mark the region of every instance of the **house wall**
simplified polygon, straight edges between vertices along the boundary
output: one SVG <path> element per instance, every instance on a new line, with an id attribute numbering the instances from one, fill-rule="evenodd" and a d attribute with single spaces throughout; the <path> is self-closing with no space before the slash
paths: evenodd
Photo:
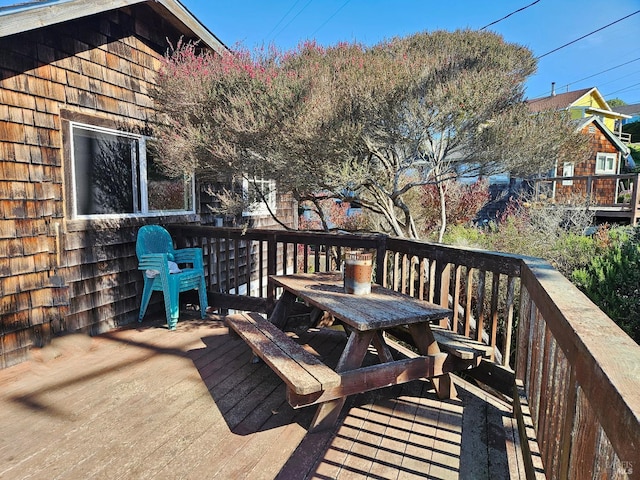
<path id="1" fill-rule="evenodd" d="M 102 221 L 82 221 L 70 219 L 66 213 L 65 154 L 61 129 L 71 116 L 84 115 L 105 123 L 133 129 L 147 129 L 153 124 L 153 105 L 149 93 L 168 39 L 175 43 L 181 35 L 148 6 L 141 4 L 0 39 L 0 270 L 0 369 L 26 359 L 30 346 L 47 344 L 52 335 L 69 332 L 97 333 L 136 320 L 142 283 L 134 251 L 135 236 L 140 224 L 196 221 L 196 216 Z"/>
<path id="2" fill-rule="evenodd" d="M 572 118 L 576 119 L 585 117 L 584 116 L 581 109 L 575 107 L 589 107 L 607 110 L 607 106 L 602 103 L 595 95 L 591 94 L 590 95 L 586 95 L 581 98 L 573 103 L 571 113 Z M 611 131 L 615 131 L 615 119 L 610 117 L 601 117 L 606 127 Z"/>
<path id="3" fill-rule="evenodd" d="M 588 124 L 581 133 L 591 136 L 592 155 L 588 161 L 581 162 L 574 164 L 574 176 L 596 176 L 591 179 L 591 185 L 588 185 L 587 179 L 574 179 L 572 185 L 563 185 L 561 181 L 556 183 L 556 200 L 563 200 L 577 197 L 585 198 L 589 187 L 590 188 L 592 203 L 603 205 L 611 204 L 615 203 L 616 189 L 616 180 L 607 178 L 598 178 L 595 173 L 596 169 L 596 153 L 613 153 L 618 154 L 618 150 L 598 127 L 592 124 Z M 563 176 L 563 166 L 559 164 L 556 174 L 559 178 Z M 618 165 L 616 164 L 616 173 L 618 170 Z M 619 155 L 617 155 L 619 163 Z"/>

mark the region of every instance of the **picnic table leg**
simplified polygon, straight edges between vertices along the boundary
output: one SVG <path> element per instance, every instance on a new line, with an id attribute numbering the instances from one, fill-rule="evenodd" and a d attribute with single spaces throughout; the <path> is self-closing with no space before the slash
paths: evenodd
<path id="1" fill-rule="evenodd" d="M 373 344 L 376 350 L 381 363 L 385 363 L 394 361 L 392 354 L 384 338 L 383 332 L 379 331 L 375 331 L 373 339 Z"/>
<path id="2" fill-rule="evenodd" d="M 435 339 L 428 323 L 418 323 L 409 325 L 409 329 L 413 339 L 421 355 L 431 355 L 440 353 L 440 349 Z M 457 391 L 455 385 L 452 380 L 450 374 L 446 374 L 430 378 L 434 386 L 439 399 L 457 399 Z"/>
<path id="3" fill-rule="evenodd" d="M 288 316 L 292 306 L 296 299 L 295 295 L 287 290 L 285 290 L 282 295 L 278 300 L 269 318 L 272 323 L 281 329 L 284 329 L 286 322 Z"/>
<path id="4" fill-rule="evenodd" d="M 346 347 L 341 356 L 336 369 L 338 373 L 354 369 L 360 367 L 365 355 L 374 335 L 374 331 L 358 332 L 360 331 L 352 331 L 348 339 Z M 311 433 L 324 430 L 334 426 L 338 418 L 341 410 L 346 400 L 346 396 L 320 404 L 312 421 L 309 431 Z"/>

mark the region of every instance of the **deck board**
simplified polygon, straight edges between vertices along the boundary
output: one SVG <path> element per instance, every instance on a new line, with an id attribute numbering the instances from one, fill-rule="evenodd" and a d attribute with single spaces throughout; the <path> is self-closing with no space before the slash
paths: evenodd
<path id="1" fill-rule="evenodd" d="M 90 478 L 105 479 L 186 478 L 318 479 L 493 478 L 524 478 L 517 439 L 509 408 L 473 386 L 456 379 L 461 400 L 439 401 L 428 382 L 419 381 L 350 397 L 334 430 L 307 435 L 315 407 L 293 410 L 285 400 L 285 384 L 264 364 L 252 364 L 250 349 L 239 339 L 232 337 L 217 316 L 204 320 L 195 319 L 179 321 L 177 332 L 168 332 L 159 320 L 92 338 L 71 336 L 58 339 L 50 346 L 33 352 L 31 361 L 0 371 L 0 479 Z M 344 340 L 342 332 L 327 330 L 300 335 L 306 349 L 331 362 L 336 362 Z"/>

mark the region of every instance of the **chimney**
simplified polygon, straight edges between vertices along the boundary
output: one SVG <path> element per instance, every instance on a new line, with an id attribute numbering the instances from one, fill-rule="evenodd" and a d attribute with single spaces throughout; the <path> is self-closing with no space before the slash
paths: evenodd
<path id="1" fill-rule="evenodd" d="M 556 95 L 555 88 L 555 82 L 552 82 L 551 85 L 551 96 L 555 96 Z"/>

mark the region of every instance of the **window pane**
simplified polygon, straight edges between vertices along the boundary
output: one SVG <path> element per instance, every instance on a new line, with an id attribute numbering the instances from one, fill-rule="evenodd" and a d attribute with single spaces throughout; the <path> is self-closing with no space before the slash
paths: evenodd
<path id="1" fill-rule="evenodd" d="M 164 211 L 171 210 L 188 211 L 192 210 L 192 204 L 191 199 L 192 195 L 191 182 L 191 178 L 179 177 L 181 178 L 171 178 L 165 175 L 156 161 L 151 149 L 147 149 L 147 182 L 149 211 Z"/>
<path id="2" fill-rule="evenodd" d="M 134 183 L 133 171 L 137 149 L 137 140 L 104 132 L 100 132 L 74 127 L 73 132 L 73 152 L 75 175 L 76 203 L 76 214 L 81 215 L 131 213 L 135 211 L 133 188 Z"/>

